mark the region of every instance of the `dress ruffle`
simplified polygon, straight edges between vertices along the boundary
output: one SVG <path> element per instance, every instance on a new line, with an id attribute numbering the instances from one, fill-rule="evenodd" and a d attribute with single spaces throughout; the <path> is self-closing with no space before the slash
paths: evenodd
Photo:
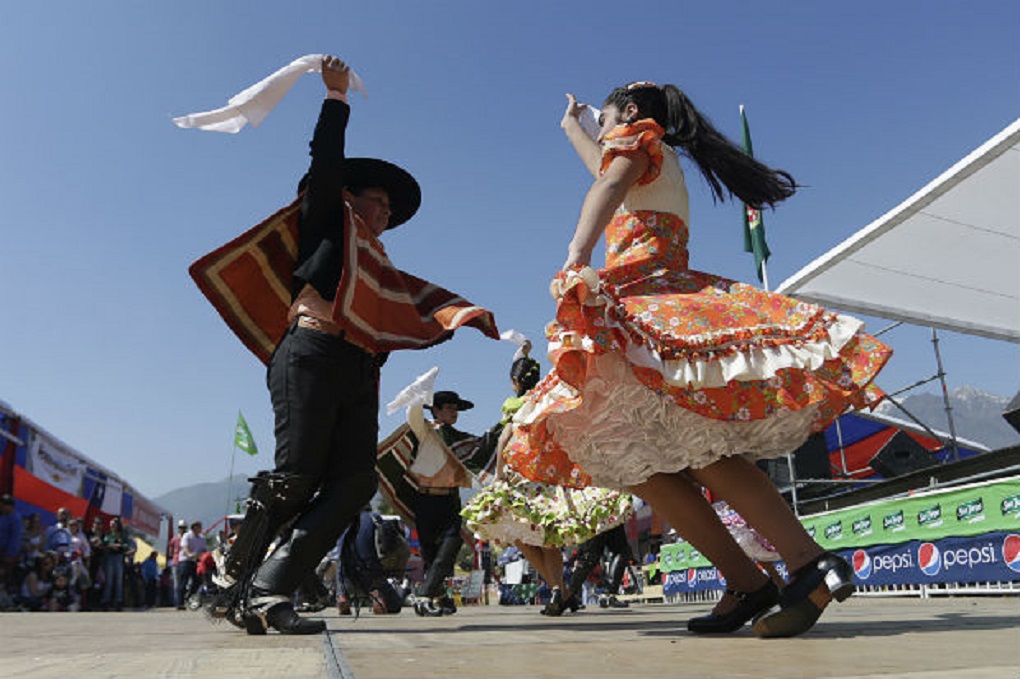
<path id="1" fill-rule="evenodd" d="M 633 513 L 632 499 L 629 494 L 601 488 L 570 489 L 531 482 L 506 467 L 504 478 L 495 481 L 474 496 L 461 512 L 469 529 L 478 533 L 486 539 L 502 544 L 511 544 L 516 541 L 532 545 L 558 547 L 583 543 L 600 533 L 618 526 Z"/>
<path id="2" fill-rule="evenodd" d="M 636 485 L 654 474 L 703 467 L 724 456 L 745 455 L 755 459 L 776 457 L 798 448 L 812 431 L 821 430 L 848 408 L 875 404 L 881 394 L 869 385 L 891 354 L 885 346 L 861 332 L 859 320 L 697 271 L 666 272 L 621 286 L 603 282 L 613 276 L 587 267 L 558 274 L 550 289 L 558 301 L 557 319 L 547 329 L 554 370 L 533 390 L 513 421 L 519 426 L 506 457 L 523 474 L 535 480 L 579 487 L 592 484 L 619 489 Z"/>
<path id="3" fill-rule="evenodd" d="M 652 119 L 642 119 L 631 124 L 618 126 L 608 133 L 603 141 L 603 152 L 600 170 L 600 174 L 605 172 L 614 158 L 642 153 L 647 154 L 650 162 L 647 170 L 636 182 L 640 185 L 647 184 L 655 180 L 660 174 L 663 160 L 661 140 L 664 135 L 664 129 Z"/>

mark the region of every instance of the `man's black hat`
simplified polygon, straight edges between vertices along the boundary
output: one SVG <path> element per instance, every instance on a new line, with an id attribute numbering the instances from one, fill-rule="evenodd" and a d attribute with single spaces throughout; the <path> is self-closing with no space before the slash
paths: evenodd
<path id="1" fill-rule="evenodd" d="M 450 391 L 436 391 L 433 395 L 431 408 L 437 408 L 450 403 L 456 404 L 458 411 L 465 411 L 473 408 L 474 404 L 469 401 L 461 399 L 456 392 Z"/>
<path id="2" fill-rule="evenodd" d="M 419 185 L 412 175 L 401 167 L 387 161 L 373 158 L 345 158 L 344 163 L 344 181 L 348 186 L 361 189 L 377 187 L 386 191 L 390 203 L 391 215 L 386 230 L 392 229 L 408 221 L 419 209 L 421 202 L 421 193 Z M 308 176 L 307 172 L 298 183 L 298 194 L 307 187 Z"/>
<path id="3" fill-rule="evenodd" d="M 421 203 L 421 193 L 419 185 L 412 175 L 401 167 L 389 162 L 372 158 L 346 158 L 345 162 L 345 180 L 348 184 L 364 188 L 379 187 L 387 192 L 390 202 L 391 214 L 387 229 L 391 229 L 408 221 L 417 211 Z"/>

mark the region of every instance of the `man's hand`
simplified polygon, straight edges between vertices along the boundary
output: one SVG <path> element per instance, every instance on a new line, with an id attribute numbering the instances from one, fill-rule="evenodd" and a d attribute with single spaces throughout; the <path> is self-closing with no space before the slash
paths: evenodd
<path id="1" fill-rule="evenodd" d="M 327 90 L 337 91 L 342 94 L 346 94 L 349 87 L 349 67 L 339 58 L 331 55 L 327 55 L 323 57 L 321 64 L 321 72 L 322 78 Z"/>

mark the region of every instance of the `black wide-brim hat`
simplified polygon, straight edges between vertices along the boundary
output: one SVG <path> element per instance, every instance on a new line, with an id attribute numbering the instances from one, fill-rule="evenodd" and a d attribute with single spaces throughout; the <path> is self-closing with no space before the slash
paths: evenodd
<path id="1" fill-rule="evenodd" d="M 375 158 L 346 158 L 344 170 L 345 182 L 350 186 L 365 188 L 379 187 L 386 191 L 389 197 L 391 213 L 387 229 L 392 229 L 408 221 L 419 209 L 421 202 L 421 191 L 418 183 L 410 173 L 395 164 Z"/>
<path id="2" fill-rule="evenodd" d="M 436 391 L 433 395 L 431 408 L 437 408 L 450 403 L 456 404 L 458 411 L 464 411 L 474 408 L 474 403 L 460 398 L 456 392 L 450 391 Z"/>

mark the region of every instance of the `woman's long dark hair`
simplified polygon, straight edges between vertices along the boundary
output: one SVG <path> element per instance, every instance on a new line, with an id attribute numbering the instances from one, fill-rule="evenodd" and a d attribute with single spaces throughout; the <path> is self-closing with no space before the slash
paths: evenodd
<path id="1" fill-rule="evenodd" d="M 649 83 L 639 83 L 614 89 L 606 99 L 605 104 L 612 104 L 622 111 L 628 103 L 634 103 L 639 111 L 639 118 L 653 118 L 665 131 L 664 142 L 680 149 L 695 162 L 708 183 L 716 200 L 724 200 L 727 196 L 723 189 L 752 207 L 759 208 L 771 206 L 793 195 L 797 186 L 792 176 L 785 171 L 771 168 L 751 157 L 718 131 L 681 90 L 672 85 L 659 86 Z"/>

